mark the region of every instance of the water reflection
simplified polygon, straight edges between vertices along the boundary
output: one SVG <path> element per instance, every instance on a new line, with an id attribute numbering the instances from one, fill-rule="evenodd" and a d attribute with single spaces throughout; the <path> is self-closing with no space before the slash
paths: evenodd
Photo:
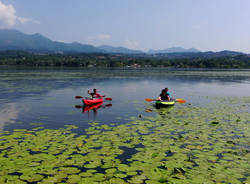
<path id="1" fill-rule="evenodd" d="M 79 71 L 68 70 L 54 71 L 23 71 L 22 73 L 13 71 L 3 72 L 0 71 L 0 107 L 3 106 L 1 110 L 1 129 L 10 130 L 17 128 L 31 129 L 30 123 L 43 123 L 44 128 L 52 128 L 54 129 L 63 127 L 64 125 L 73 124 L 81 128 L 88 128 L 90 122 L 97 121 L 101 124 L 122 124 L 127 122 L 131 117 L 146 116 L 144 115 L 152 116 L 166 110 L 165 108 L 155 109 L 153 102 L 145 102 L 144 98 L 157 98 L 163 88 L 168 87 L 174 99 L 175 98 L 182 98 L 186 100 L 187 104 L 191 104 L 195 106 L 205 105 L 211 96 L 221 97 L 228 96 L 249 96 L 250 86 L 250 72 L 243 71 L 235 72 L 225 71 L 221 72 L 217 71 L 167 71 L 161 70 L 160 72 L 156 70 L 150 71 L 135 71 L 111 70 L 97 73 L 90 71 L 79 70 Z M 84 108 L 82 105 L 74 107 L 77 103 L 81 104 L 81 101 L 74 98 L 77 95 L 81 95 L 86 94 L 87 90 L 95 88 L 101 92 L 100 93 L 112 98 L 112 104 L 108 105 L 109 101 L 96 107 Z M 6 122 L 26 122 L 22 124 L 9 124 Z M 28 111 L 22 112 L 25 107 L 29 107 Z M 18 108 L 13 105 L 10 104 L 16 104 Z M 116 108 L 106 108 L 112 106 Z M 182 105 L 178 103 L 176 106 Z"/>
<path id="2" fill-rule="evenodd" d="M 156 111 L 162 118 L 166 118 L 169 113 L 175 108 L 174 106 L 171 106 L 167 107 L 158 107 Z"/>
<path id="3" fill-rule="evenodd" d="M 4 104 L 4 107 L 1 108 L 0 113 L 0 132 L 4 127 L 5 125 L 11 123 L 15 123 L 18 118 L 18 113 L 19 115 L 18 109 L 15 103 L 7 103 L 9 104 Z"/>
<path id="4" fill-rule="evenodd" d="M 98 116 L 97 115 L 97 112 L 100 108 L 100 110 L 105 108 L 109 108 L 113 106 L 112 105 L 111 103 L 105 104 L 103 102 L 99 103 L 91 105 L 75 105 L 76 110 L 77 109 L 81 109 L 82 111 L 82 113 L 87 113 L 89 118 L 91 112 L 93 112 L 94 117 Z"/>
<path id="5" fill-rule="evenodd" d="M 153 105 L 153 107 L 148 107 L 143 111 L 147 113 L 151 113 L 155 112 L 163 117 L 166 117 L 166 114 L 168 114 L 176 107 L 172 106 L 161 106 Z"/>

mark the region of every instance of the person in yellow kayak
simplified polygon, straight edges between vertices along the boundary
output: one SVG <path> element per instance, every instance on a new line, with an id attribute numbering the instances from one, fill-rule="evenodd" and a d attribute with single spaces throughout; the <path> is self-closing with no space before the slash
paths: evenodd
<path id="1" fill-rule="evenodd" d="M 164 88 L 158 98 L 158 100 L 163 101 L 170 101 L 171 99 L 171 95 L 168 91 L 168 88 L 165 88 L 165 90 Z"/>

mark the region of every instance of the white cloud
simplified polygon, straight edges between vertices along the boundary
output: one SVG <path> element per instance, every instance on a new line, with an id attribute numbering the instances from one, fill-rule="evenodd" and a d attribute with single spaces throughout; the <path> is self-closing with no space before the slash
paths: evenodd
<path id="1" fill-rule="evenodd" d="M 17 19 L 20 23 L 24 24 L 29 21 L 32 21 L 30 19 L 21 17 L 17 17 Z"/>
<path id="2" fill-rule="evenodd" d="M 6 27 L 13 26 L 19 23 L 23 24 L 33 20 L 26 18 L 22 17 L 18 17 L 16 14 L 16 10 L 15 9 L 11 4 L 7 5 L 3 4 L 0 0 L 0 27 Z"/>
<path id="3" fill-rule="evenodd" d="M 88 39 L 88 41 L 105 41 L 110 39 L 111 37 L 112 36 L 108 34 L 104 34 L 102 33 L 94 36 L 90 36 L 86 39 Z"/>
<path id="4" fill-rule="evenodd" d="M 137 41 L 127 40 L 125 42 L 125 46 L 130 49 L 138 49 L 139 43 Z"/>

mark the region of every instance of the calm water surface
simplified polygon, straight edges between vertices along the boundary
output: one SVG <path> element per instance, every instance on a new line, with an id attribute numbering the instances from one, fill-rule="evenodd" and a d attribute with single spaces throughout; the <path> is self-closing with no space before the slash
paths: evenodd
<path id="1" fill-rule="evenodd" d="M 90 122 L 98 122 L 101 124 L 121 124 L 129 121 L 130 117 L 147 116 L 153 116 L 159 111 L 153 107 L 153 103 L 145 102 L 144 98 L 156 98 L 159 94 L 162 88 L 168 87 L 174 98 L 182 98 L 186 100 L 187 104 L 176 104 L 179 105 L 205 105 L 207 102 L 206 97 L 217 96 L 249 96 L 250 88 L 250 70 L 245 70 L 237 71 L 233 70 L 229 71 L 210 71 L 206 70 L 202 71 L 189 70 L 181 71 L 174 71 L 158 69 L 152 70 L 75 70 L 64 69 L 56 70 L 27 69 L 27 70 L 1 69 L 0 74 L 0 130 L 12 130 L 16 128 L 22 128 L 31 129 L 38 125 L 48 128 L 56 129 L 70 124 L 75 125 L 83 129 L 88 127 Z M 111 97 L 113 101 L 106 101 L 99 109 L 86 111 L 81 106 L 82 104 L 81 99 L 75 99 L 75 95 L 87 96 L 87 89 L 97 88 L 101 94 Z M 153 112 L 145 112 L 145 109 L 151 109 Z"/>
<path id="2" fill-rule="evenodd" d="M 144 184 L 169 183 L 229 183 L 249 183 L 250 137 L 249 130 L 250 114 L 250 70 L 212 70 L 184 70 L 148 69 L 127 70 L 115 69 L 109 70 L 57 69 L 18 69 L 1 69 L 0 74 L 0 183 L 113 183 L 140 183 Z M 169 88 L 174 98 L 181 98 L 187 100 L 186 104 L 177 104 L 171 108 L 156 109 L 153 102 L 145 102 L 144 98 L 156 98 L 164 87 Z M 82 107 L 81 99 L 75 99 L 76 95 L 87 96 L 87 90 L 97 88 L 101 94 L 114 100 L 106 101 L 97 109 L 88 110 Z"/>

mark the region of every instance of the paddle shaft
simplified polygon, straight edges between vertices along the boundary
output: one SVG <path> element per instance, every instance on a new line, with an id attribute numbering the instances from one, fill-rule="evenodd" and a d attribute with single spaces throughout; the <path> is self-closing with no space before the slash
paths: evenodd
<path id="1" fill-rule="evenodd" d="M 183 99 L 175 99 L 175 101 L 180 103 L 184 103 L 187 102 Z M 149 102 L 153 101 L 157 101 L 157 99 L 152 99 L 148 98 L 144 100 Z"/>
<path id="2" fill-rule="evenodd" d="M 76 99 L 83 98 L 85 97 L 79 96 L 75 96 Z M 106 100 L 111 101 L 113 99 L 111 98 L 103 98 Z"/>

